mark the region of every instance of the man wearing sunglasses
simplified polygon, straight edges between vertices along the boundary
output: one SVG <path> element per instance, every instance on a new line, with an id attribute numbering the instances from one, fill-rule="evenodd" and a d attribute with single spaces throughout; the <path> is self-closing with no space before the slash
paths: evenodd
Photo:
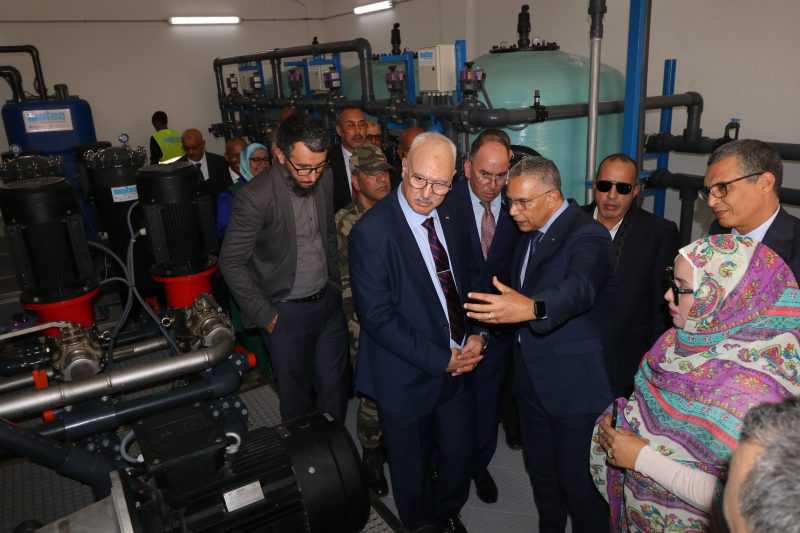
<path id="1" fill-rule="evenodd" d="M 715 150 L 710 156 L 700 196 L 713 212 L 716 218 L 710 229 L 711 234 L 725 233 L 729 232 L 748 236 L 769 246 L 790 266 L 796 277 L 800 278 L 800 219 L 788 214 L 780 205 L 778 194 L 782 184 L 783 164 L 778 152 L 767 143 L 752 139 L 743 139 L 724 144 Z"/>
<path id="2" fill-rule="evenodd" d="M 641 208 L 636 201 L 640 188 L 638 181 L 638 169 L 634 160 L 623 153 L 609 155 L 600 163 L 593 185 L 595 202 L 582 207 L 608 230 L 613 240 L 613 275 L 601 298 L 612 312 L 608 314 L 607 365 L 615 397 L 626 397 L 633 391 L 633 379 L 643 355 L 671 323 L 663 299 L 663 289 L 661 277 L 667 266 L 672 265 L 679 245 L 679 235 L 675 223 L 657 216 Z"/>
<path id="3" fill-rule="evenodd" d="M 245 326 L 260 328 L 268 348 L 278 388 L 281 418 L 285 420 L 304 415 L 316 410 L 329 413 L 339 421 L 344 421 L 349 388 L 347 357 L 347 332 L 342 306 L 336 230 L 333 208 L 333 184 L 327 166 L 328 133 L 321 123 L 298 112 L 284 121 L 277 130 L 276 163 L 269 172 L 261 172 L 235 195 L 231 218 L 222 247 L 219 262 L 224 277 L 242 311 Z"/>
<path id="4" fill-rule="evenodd" d="M 507 210 L 503 208 L 501 193 L 506 184 L 512 152 L 503 131 L 489 129 L 481 133 L 472 143 L 468 159 L 464 163 L 465 180 L 457 182 L 444 202 L 460 216 L 460 224 L 468 231 L 470 238 L 471 288 L 483 292 L 493 291 L 492 277 L 496 276 L 504 283 L 510 284 L 510 265 L 520 232 Z M 476 404 L 476 421 L 478 454 L 473 478 L 478 498 L 488 504 L 498 500 L 498 488 L 487 468 L 496 450 L 504 387 L 511 388 L 507 376 L 511 361 L 513 337 L 513 329 L 506 326 L 490 326 L 490 341 L 483 360 L 474 373 Z"/>

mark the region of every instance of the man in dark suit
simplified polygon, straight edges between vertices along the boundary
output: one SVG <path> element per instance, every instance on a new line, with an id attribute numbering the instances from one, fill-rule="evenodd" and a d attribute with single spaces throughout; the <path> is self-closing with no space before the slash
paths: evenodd
<path id="1" fill-rule="evenodd" d="M 710 155 L 704 181 L 705 187 L 700 193 L 717 218 L 710 228 L 710 234 L 730 232 L 751 237 L 773 249 L 791 268 L 796 278 L 800 279 L 800 219 L 788 214 L 780 205 L 778 194 L 782 184 L 783 166 L 779 153 L 770 145 L 759 140 L 745 139 L 731 142 L 720 146 Z"/>
<path id="2" fill-rule="evenodd" d="M 469 159 L 464 162 L 464 173 L 466 180 L 459 181 L 445 200 L 445 205 L 457 213 L 461 225 L 468 231 L 470 239 L 471 289 L 488 293 L 492 288 L 492 277 L 496 276 L 505 284 L 511 284 L 510 265 L 519 235 L 518 228 L 502 205 L 501 190 L 505 185 L 512 153 L 505 138 L 488 129 L 477 137 L 471 145 Z M 475 383 L 476 406 L 477 457 L 473 477 L 478 497 L 486 503 L 495 503 L 498 497 L 498 489 L 488 470 L 497 445 L 499 419 L 507 373 L 512 357 L 513 330 L 506 326 L 489 327 L 490 341 L 483 360 L 472 375 Z"/>
<path id="3" fill-rule="evenodd" d="M 187 129 L 180 138 L 186 155 L 182 158 L 196 165 L 201 172 L 203 180 L 201 190 L 211 195 L 214 199 L 214 205 L 216 205 L 216 196 L 225 191 L 233 184 L 230 174 L 228 163 L 223 156 L 205 151 L 205 141 L 200 131 L 196 129 Z"/>
<path id="4" fill-rule="evenodd" d="M 608 312 L 606 354 L 610 380 L 615 397 L 628 397 L 633 390 L 633 379 L 644 354 L 671 324 L 663 296 L 663 283 L 665 268 L 673 264 L 679 245 L 679 234 L 675 223 L 649 213 L 637 205 L 636 198 L 640 191 L 637 164 L 625 154 L 611 154 L 601 162 L 593 185 L 595 202 L 582 207 L 608 230 L 613 241 L 613 277 L 604 291 L 601 299 Z"/>
<path id="5" fill-rule="evenodd" d="M 608 531 L 608 507 L 593 484 L 587 462 L 594 422 L 612 399 L 603 358 L 603 309 L 595 304 L 610 275 L 611 243 L 608 232 L 579 208 L 565 201 L 560 190 L 560 175 L 554 163 L 542 157 L 529 157 L 516 164 L 509 173 L 507 196 L 510 213 L 525 236 L 521 238 L 512 263 L 513 288 L 494 280 L 500 294 L 470 293 L 469 298 L 481 303 L 467 303 L 468 316 L 492 324 L 517 324 L 515 348 L 515 392 L 520 412 L 526 466 L 533 486 L 534 498 L 540 517 L 539 531 L 544 533 L 563 532 L 569 515 L 574 533 Z"/>
<path id="6" fill-rule="evenodd" d="M 281 416 L 284 421 L 317 410 L 329 413 L 340 421 L 344 420 L 349 389 L 347 357 L 347 332 L 342 306 L 336 230 L 332 205 L 332 180 L 326 166 L 328 142 L 327 132 L 322 125 L 301 115 L 294 115 L 282 123 L 277 134 L 276 163 L 269 172 L 261 172 L 235 195 L 232 214 L 222 247 L 219 264 L 227 283 L 240 306 L 246 326 L 260 328 L 264 334 L 278 386 Z"/>
<path id="7" fill-rule="evenodd" d="M 350 158 L 354 149 L 364 144 L 367 140 L 367 122 L 362 110 L 355 107 L 348 107 L 341 110 L 337 116 L 336 129 L 340 142 L 331 146 L 329 150 L 328 159 L 333 174 L 334 188 L 333 203 L 335 212 L 349 205 L 357 194 L 352 185 L 352 171 L 350 167 Z"/>
<path id="8" fill-rule="evenodd" d="M 468 285 L 467 239 L 455 216 L 441 205 L 453 182 L 456 151 L 452 142 L 441 134 L 429 133 L 418 136 L 403 164 L 403 181 L 400 187 L 365 213 L 349 235 L 350 279 L 360 330 L 356 375 L 356 389 L 377 403 L 390 470 L 393 493 L 401 521 L 409 530 L 466 532 L 458 514 L 468 497 L 474 449 L 474 394 L 464 373 L 472 371 L 480 359 L 485 342 L 479 335 L 469 335 L 462 304 Z"/>

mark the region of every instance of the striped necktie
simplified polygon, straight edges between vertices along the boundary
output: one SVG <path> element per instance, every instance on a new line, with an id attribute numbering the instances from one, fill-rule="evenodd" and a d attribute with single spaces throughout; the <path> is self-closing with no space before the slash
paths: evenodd
<path id="1" fill-rule="evenodd" d="M 434 219 L 430 217 L 424 221 L 422 225 L 427 230 L 429 243 L 434 260 L 438 279 L 445 297 L 450 328 L 451 338 L 456 344 L 461 344 L 465 334 L 465 324 L 464 313 L 451 269 L 447 252 L 437 236 L 434 225 Z"/>

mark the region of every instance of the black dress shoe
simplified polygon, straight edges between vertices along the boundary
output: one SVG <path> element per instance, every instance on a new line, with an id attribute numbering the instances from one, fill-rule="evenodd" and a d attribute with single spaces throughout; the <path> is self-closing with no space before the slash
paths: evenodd
<path id="1" fill-rule="evenodd" d="M 365 448 L 363 452 L 362 467 L 367 485 L 375 494 L 382 497 L 388 494 L 388 484 L 384 472 L 383 465 L 385 461 L 383 451 L 379 448 Z"/>
<path id="2" fill-rule="evenodd" d="M 521 450 L 523 446 L 522 443 L 521 435 L 518 429 L 509 429 L 508 427 L 504 426 L 505 437 L 506 443 L 509 448 L 513 450 Z"/>
<path id="3" fill-rule="evenodd" d="M 453 516 L 448 518 L 442 525 L 441 533 L 468 533 L 458 514 Z"/>
<path id="4" fill-rule="evenodd" d="M 484 469 L 473 478 L 475 485 L 478 498 L 485 503 L 493 503 L 497 502 L 498 496 L 498 489 L 496 484 L 488 470 Z"/>

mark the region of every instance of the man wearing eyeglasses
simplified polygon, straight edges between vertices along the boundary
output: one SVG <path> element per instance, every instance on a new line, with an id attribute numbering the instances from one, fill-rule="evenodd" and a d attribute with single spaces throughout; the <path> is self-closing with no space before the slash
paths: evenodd
<path id="1" fill-rule="evenodd" d="M 717 219 L 710 228 L 710 234 L 730 232 L 751 237 L 773 249 L 791 268 L 796 277 L 800 278 L 800 220 L 781 208 L 778 194 L 782 184 L 783 164 L 778 152 L 767 143 L 752 139 L 742 139 L 725 144 L 714 150 L 709 159 L 704 181 L 704 187 L 700 192 L 701 199 L 705 200 Z"/>
<path id="2" fill-rule="evenodd" d="M 611 241 L 607 231 L 577 206 L 571 205 L 562 197 L 560 173 L 553 162 L 541 157 L 527 157 L 512 167 L 509 173 L 507 192 L 509 212 L 523 233 L 511 264 L 512 286 L 495 279 L 494 284 L 499 294 L 470 292 L 466 306 L 469 317 L 490 324 L 512 324 L 516 325 L 514 355 L 515 394 L 519 408 L 526 465 L 540 519 L 539 530 L 546 533 L 563 532 L 569 515 L 574 533 L 594 533 L 608 530 L 608 507 L 594 486 L 587 464 L 593 427 L 598 416 L 610 403 L 612 398 L 604 361 L 604 309 L 598 305 L 598 297 L 609 279 L 611 268 Z"/>
<path id="3" fill-rule="evenodd" d="M 485 130 L 472 143 L 468 160 L 464 161 L 464 174 L 467 179 L 457 182 L 445 201 L 460 216 L 461 223 L 470 235 L 471 286 L 473 290 L 488 292 L 492 290 L 492 277 L 496 276 L 504 283 L 511 284 L 510 265 L 520 233 L 513 220 L 502 206 L 501 191 L 505 185 L 512 153 L 501 130 Z M 504 386 L 511 387 L 506 378 L 511 360 L 513 332 L 509 327 L 491 326 L 489 344 L 483 360 L 474 373 L 476 404 L 477 457 L 473 478 L 479 499 L 487 503 L 495 503 L 498 498 L 498 490 L 488 468 L 497 446 L 498 430 Z"/>
<path id="4" fill-rule="evenodd" d="M 259 328 L 264 335 L 278 387 L 281 417 L 284 421 L 317 410 L 329 413 L 339 421 L 344 421 L 349 388 L 347 357 L 347 332 L 342 307 L 336 228 L 334 222 L 332 181 L 327 166 L 328 133 L 321 123 L 298 113 L 285 120 L 278 129 L 275 154 L 277 161 L 270 171 L 260 173 L 235 195 L 232 214 L 222 247 L 219 264 L 226 281 L 242 311 L 246 326 Z"/>
<path id="5" fill-rule="evenodd" d="M 633 379 L 643 355 L 661 334 L 670 327 L 670 320 L 663 299 L 663 273 L 666 267 L 672 265 L 679 245 L 679 235 L 675 223 L 649 213 L 637 205 L 636 199 L 640 191 L 637 163 L 625 154 L 611 154 L 601 162 L 593 184 L 594 202 L 582 208 L 608 230 L 613 241 L 613 277 L 603 293 L 603 300 L 613 312 L 608 315 L 606 355 L 609 375 L 615 397 L 628 397 L 633 389 Z"/>
<path id="6" fill-rule="evenodd" d="M 474 394 L 465 375 L 479 363 L 485 342 L 480 335 L 470 334 L 462 305 L 469 286 L 467 235 L 456 217 L 442 203 L 450 189 L 455 172 L 456 148 L 448 138 L 436 133 L 422 133 L 415 139 L 403 164 L 403 180 L 400 187 L 365 213 L 349 235 L 350 278 L 360 331 L 356 378 L 356 390 L 377 402 L 390 470 L 393 494 L 402 523 L 411 531 L 466 532 L 458 516 L 468 497 L 474 450 Z"/>

